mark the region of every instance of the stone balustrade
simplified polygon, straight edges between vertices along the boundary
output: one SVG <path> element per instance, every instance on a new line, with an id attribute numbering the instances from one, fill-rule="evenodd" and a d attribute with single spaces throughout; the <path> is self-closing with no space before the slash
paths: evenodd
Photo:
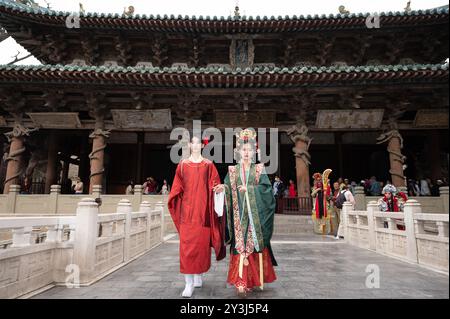
<path id="1" fill-rule="evenodd" d="M 410 199 L 405 203 L 404 212 L 380 212 L 377 203 L 373 201 L 369 202 L 366 210 L 354 210 L 350 203 L 344 203 L 342 211 L 343 217 L 344 236 L 346 243 L 411 262 L 420 264 L 440 271 L 449 272 L 449 234 L 448 230 L 449 214 L 439 214 L 423 213 L 421 205 L 416 199 Z M 436 227 L 428 227 L 432 223 Z"/>
<path id="2" fill-rule="evenodd" d="M 163 242 L 165 205 L 161 202 L 154 204 L 144 201 L 139 205 L 139 210 L 133 213 L 132 204 L 128 199 L 120 199 L 116 206 L 115 213 L 99 214 L 99 207 L 93 198 L 79 198 L 75 216 L 16 216 L 0 217 L 0 231 L 11 233 L 11 244 L 0 250 L 0 298 L 15 298 L 32 292 L 45 287 L 50 287 L 54 285 L 89 285 L 138 257 Z M 37 234 L 44 234 L 44 241 L 37 240 Z"/>
<path id="3" fill-rule="evenodd" d="M 417 201 L 421 204 L 423 214 L 424 213 L 449 213 L 449 186 L 439 188 L 440 193 L 440 197 L 430 196 L 423 196 L 411 197 L 408 199 L 413 199 Z M 364 188 L 360 186 L 355 186 L 355 201 L 356 203 L 355 208 L 358 210 L 364 210 L 369 203 L 369 202 L 378 200 L 381 197 L 370 196 L 366 196 L 364 192 Z M 401 190 L 406 192 L 405 188 Z"/>

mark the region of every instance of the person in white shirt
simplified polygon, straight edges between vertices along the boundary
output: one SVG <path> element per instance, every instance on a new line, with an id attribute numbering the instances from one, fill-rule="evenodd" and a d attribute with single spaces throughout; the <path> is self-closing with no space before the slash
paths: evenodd
<path id="1" fill-rule="evenodd" d="M 341 190 L 339 195 L 337 196 L 336 200 L 336 204 L 339 211 L 339 224 L 337 232 L 335 239 L 338 239 L 343 238 L 344 234 L 344 230 L 342 226 L 343 220 L 341 212 L 343 202 L 348 202 L 352 204 L 354 207 L 355 203 L 355 200 L 353 195 L 349 189 L 348 190 L 348 185 L 342 184 L 340 186 Z M 339 197 L 342 196 L 341 198 Z"/>
<path id="2" fill-rule="evenodd" d="M 421 179 L 420 184 L 420 196 L 429 196 L 431 195 L 431 191 L 430 190 L 429 185 L 426 179 Z"/>

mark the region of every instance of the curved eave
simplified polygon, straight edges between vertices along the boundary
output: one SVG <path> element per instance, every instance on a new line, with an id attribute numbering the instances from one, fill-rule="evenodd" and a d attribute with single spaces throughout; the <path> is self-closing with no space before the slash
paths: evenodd
<path id="1" fill-rule="evenodd" d="M 162 32 L 226 33 L 269 33 L 315 30 L 354 29 L 366 29 L 366 19 L 369 13 L 303 16 L 267 17 L 244 17 L 237 19 L 233 17 L 206 17 L 158 16 L 136 15 L 132 17 L 115 14 L 107 14 L 88 13 L 80 15 L 80 28 L 99 29 L 119 29 L 142 30 Z M 4 0 L 0 0 L 0 22 L 7 24 L 15 21 L 32 23 L 56 27 L 65 27 L 66 19 L 71 13 L 67 12 L 55 11 L 42 8 L 35 9 Z M 449 10 L 445 9 L 437 9 L 413 11 L 409 13 L 395 12 L 380 13 L 381 25 L 387 27 L 418 25 L 448 24 Z"/>
<path id="2" fill-rule="evenodd" d="M 240 71 L 234 71 L 215 69 L 203 69 L 147 68 L 117 67 L 113 68 L 97 67 L 72 67 L 56 65 L 26 66 L 0 66 L 0 84 L 29 83 L 82 84 L 97 85 L 121 85 L 170 88 L 285 88 L 307 86 L 328 86 L 395 83 L 448 83 L 448 64 L 443 65 L 412 65 L 330 68 L 305 68 L 261 70 L 248 69 Z"/>

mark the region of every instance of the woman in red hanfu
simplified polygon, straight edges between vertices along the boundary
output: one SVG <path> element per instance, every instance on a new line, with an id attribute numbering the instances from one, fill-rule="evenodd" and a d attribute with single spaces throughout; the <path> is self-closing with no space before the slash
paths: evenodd
<path id="1" fill-rule="evenodd" d="M 235 286 L 239 295 L 244 295 L 256 287 L 262 290 L 264 283 L 269 283 L 276 280 L 274 268 L 277 264 L 272 251 L 270 243 L 273 230 L 275 207 L 275 200 L 271 183 L 265 172 L 263 164 L 254 164 L 253 157 L 257 148 L 256 139 L 256 134 L 254 130 L 247 129 L 240 132 L 237 141 L 237 149 L 240 159 L 237 165 L 229 167 L 228 175 L 226 176 L 224 185 L 218 188 L 226 190 L 227 223 L 226 232 L 226 242 L 230 244 L 230 261 L 227 282 Z"/>
<path id="2" fill-rule="evenodd" d="M 175 176 L 169 196 L 168 205 L 169 210 L 180 237 L 180 272 L 185 274 L 185 288 L 182 294 L 183 297 L 191 297 L 195 287 L 202 287 L 202 274 L 209 270 L 211 263 L 211 248 L 213 246 L 217 260 L 223 259 L 226 254 L 224 239 L 224 227 L 220 217 L 215 213 L 214 204 L 214 187 L 220 184 L 220 179 L 216 168 L 213 162 L 201 156 L 202 144 L 199 138 L 193 137 L 189 145 L 191 153 L 189 158 L 181 160 L 177 167 Z"/>
<path id="3" fill-rule="evenodd" d="M 314 225 L 314 232 L 320 234 L 327 234 L 331 232 L 331 225 L 330 221 L 331 217 L 331 212 L 330 199 L 332 198 L 331 193 L 331 186 L 330 188 L 328 177 L 331 172 L 331 169 L 326 169 L 323 174 L 317 173 L 313 174 L 314 184 L 311 194 L 314 200 L 314 204 L 313 208 L 312 217 Z"/>

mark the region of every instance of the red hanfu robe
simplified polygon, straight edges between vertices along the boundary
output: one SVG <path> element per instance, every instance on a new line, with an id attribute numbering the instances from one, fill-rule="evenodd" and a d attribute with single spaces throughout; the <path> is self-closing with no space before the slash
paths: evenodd
<path id="1" fill-rule="evenodd" d="M 224 225 L 222 222 L 222 217 L 218 217 L 214 210 L 214 193 L 212 188 L 220 183 L 220 178 L 216 168 L 210 160 L 205 159 L 199 163 L 194 163 L 188 160 L 183 160 L 178 164 L 175 176 L 169 196 L 168 205 L 169 210 L 180 237 L 180 272 L 184 274 L 200 274 L 209 270 L 211 263 L 211 247 L 214 248 L 216 259 L 220 260 L 224 258 L 226 254 L 224 239 Z"/>
<path id="2" fill-rule="evenodd" d="M 321 183 L 315 187 L 321 188 L 322 191 L 319 191 L 316 196 L 315 201 L 315 208 L 316 218 L 319 219 L 325 217 L 325 219 L 328 215 L 328 197 L 330 196 L 331 192 L 331 188 L 328 184 L 326 188 L 324 191 L 323 184 Z"/>

